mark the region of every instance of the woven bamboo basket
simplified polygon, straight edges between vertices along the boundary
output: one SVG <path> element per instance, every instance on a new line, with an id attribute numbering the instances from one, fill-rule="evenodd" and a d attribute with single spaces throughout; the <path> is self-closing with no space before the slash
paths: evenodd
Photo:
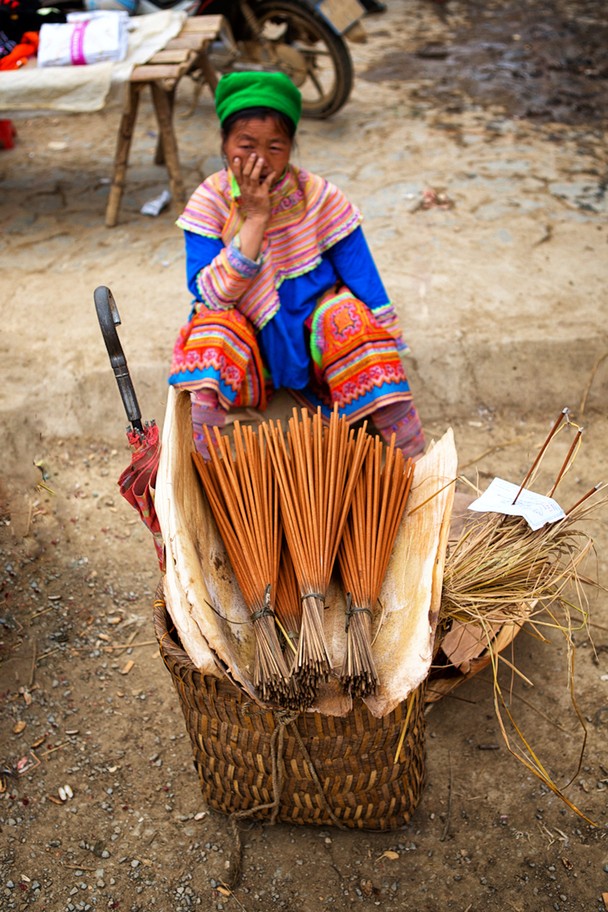
<path id="1" fill-rule="evenodd" d="M 169 394 L 155 497 L 166 551 L 165 574 L 155 605 L 155 627 L 161 653 L 175 686 L 191 742 L 204 800 L 209 807 L 235 818 L 389 831 L 406 825 L 422 797 L 425 781 L 424 708 L 440 599 L 443 567 L 452 503 L 452 484 L 457 462 L 452 434 L 447 434 L 418 467 L 418 479 L 391 558 L 382 597 L 385 614 L 375 644 L 381 686 L 375 695 L 351 699 L 331 676 L 311 708 L 297 713 L 273 709 L 260 700 L 251 683 L 254 640 L 250 619 L 192 462 L 192 432 L 188 394 Z M 324 624 L 336 668 L 340 666 L 345 644 L 344 594 L 329 586 Z"/>
<path id="2" fill-rule="evenodd" d="M 163 660 L 175 686 L 190 738 L 204 800 L 209 807 L 224 814 L 260 820 L 375 830 L 397 829 L 407 823 L 420 800 L 425 785 L 424 684 L 411 693 L 407 700 L 386 716 L 376 719 L 360 700 L 346 717 L 334 717 L 312 712 L 293 714 L 266 712 L 248 698 L 227 679 L 200 674 L 184 650 L 171 623 L 164 598 L 158 596 L 154 609 L 155 630 Z"/>

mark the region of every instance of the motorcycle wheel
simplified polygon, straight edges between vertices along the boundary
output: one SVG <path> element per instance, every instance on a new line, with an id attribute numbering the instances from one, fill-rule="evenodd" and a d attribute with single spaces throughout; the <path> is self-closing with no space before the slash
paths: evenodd
<path id="1" fill-rule="evenodd" d="M 319 119 L 327 118 L 339 110 L 349 98 L 353 83 L 353 66 L 349 51 L 343 38 L 332 31 L 322 18 L 309 8 L 295 0 L 263 0 L 252 7 L 261 29 L 262 46 L 269 45 L 271 64 L 264 68 L 281 70 L 291 77 L 302 93 L 302 112 L 304 116 Z M 251 61 L 259 67 L 259 61 Z"/>

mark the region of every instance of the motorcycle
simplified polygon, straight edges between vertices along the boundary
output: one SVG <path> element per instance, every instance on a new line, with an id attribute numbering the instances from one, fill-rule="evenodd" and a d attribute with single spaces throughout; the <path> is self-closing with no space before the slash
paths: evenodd
<path id="1" fill-rule="evenodd" d="M 358 0 L 84 0 L 88 9 L 125 9 L 133 16 L 169 9 L 183 10 L 189 15 L 223 14 L 232 34 L 215 43 L 209 56 L 216 71 L 222 73 L 238 70 L 279 70 L 286 73 L 302 91 L 302 112 L 304 116 L 320 119 L 329 117 L 343 107 L 351 93 L 354 75 L 352 59 L 346 41 L 348 34 L 354 35 L 365 12 Z"/>

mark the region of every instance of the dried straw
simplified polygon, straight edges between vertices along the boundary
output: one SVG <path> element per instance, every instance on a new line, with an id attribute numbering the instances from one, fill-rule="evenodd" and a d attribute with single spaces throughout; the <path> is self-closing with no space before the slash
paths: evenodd
<path id="1" fill-rule="evenodd" d="M 494 645 L 497 633 L 504 625 L 513 624 L 530 629 L 542 638 L 542 627 L 556 629 L 563 634 L 567 643 L 571 676 L 572 632 L 587 626 L 587 600 L 583 585 L 592 582 L 581 575 L 581 563 L 593 548 L 593 542 L 579 525 L 608 498 L 596 499 L 595 495 L 607 487 L 597 484 L 567 510 L 563 519 L 533 531 L 523 518 L 493 514 L 478 515 L 465 525 L 459 539 L 450 547 L 445 564 L 440 619 L 448 628 L 452 623 L 471 624 L 482 634 L 494 675 L 494 700 L 497 717 L 508 750 L 570 807 L 584 817 L 554 782 L 515 720 L 502 693 L 498 678 L 499 665 L 502 661 L 516 674 L 520 674 L 516 666 L 500 655 Z M 552 428 L 523 482 L 515 499 L 532 478 L 555 435 L 568 424 L 577 432 L 549 493 L 551 497 L 572 464 L 580 445 L 582 429 L 572 423 L 565 408 Z M 511 744 L 503 716 L 504 712 L 516 735 L 518 747 Z M 573 700 L 578 719 L 582 719 Z M 570 687 L 573 693 L 573 682 L 570 676 Z"/>
<path id="2" fill-rule="evenodd" d="M 596 485 L 574 504 L 560 521 L 532 530 L 523 518 L 496 514 L 484 514 L 466 524 L 458 540 L 448 552 L 444 573 L 441 612 L 442 619 L 489 624 L 523 620 L 531 616 L 532 605 L 536 606 L 535 613 L 539 614 L 561 599 L 567 586 L 578 581 L 577 567 L 590 549 L 592 543 L 577 526 L 595 506 L 591 499 L 603 486 Z M 564 408 L 551 429 L 517 492 L 515 504 L 526 484 L 531 481 L 550 445 L 560 430 L 567 425 L 575 429 L 574 438 L 548 494 L 552 496 L 572 465 L 580 446 L 582 431 L 570 418 L 568 409 Z"/>
<path id="3" fill-rule="evenodd" d="M 228 438 L 214 429 L 215 441 L 206 427 L 205 432 L 211 459 L 207 462 L 196 452 L 193 457 L 247 607 L 250 611 L 256 638 L 256 648 L 253 683 L 264 702 L 276 703 L 290 693 L 289 671 L 279 643 L 274 621 L 274 614 L 282 534 L 279 513 L 277 488 L 268 453 L 261 436 L 235 422 L 233 436 L 235 451 L 233 455 Z"/>
<path id="4" fill-rule="evenodd" d="M 341 677 L 345 690 L 352 695 L 366 696 L 377 692 L 378 676 L 372 652 L 372 631 L 374 612 L 413 479 L 414 463 L 395 447 L 394 435 L 388 448 L 377 437 L 368 450 L 363 469 L 356 486 L 349 514 L 338 553 L 338 558 L 347 598 L 346 626 L 347 642 Z"/>
<path id="5" fill-rule="evenodd" d="M 292 671 L 297 680 L 303 706 L 310 705 L 316 693 L 318 682 L 327 679 L 331 665 L 323 627 L 323 614 L 325 599 L 352 496 L 370 440 L 364 429 L 360 429 L 356 437 L 344 418 L 339 417 L 336 408 L 332 414 L 328 426 L 324 428 L 320 410 L 311 418 L 307 411 L 294 409 L 288 423 L 288 432 L 284 434 L 281 426 L 271 421 L 263 425 L 279 486 L 284 530 L 299 587 L 302 606 L 301 630 Z"/>
<path id="6" fill-rule="evenodd" d="M 531 530 L 524 519 L 487 514 L 468 524 L 448 554 L 444 572 L 441 608 L 441 619 L 490 624 L 530 619 L 533 609 L 538 614 L 560 598 L 566 586 L 575 580 L 578 565 L 589 550 L 590 543 L 573 525 L 581 515 L 577 509 L 570 517 L 535 531 Z"/>

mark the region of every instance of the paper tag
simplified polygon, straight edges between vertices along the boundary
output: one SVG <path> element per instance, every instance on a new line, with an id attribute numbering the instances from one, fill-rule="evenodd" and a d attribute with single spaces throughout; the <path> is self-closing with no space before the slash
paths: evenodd
<path id="1" fill-rule="evenodd" d="M 538 494 L 524 488 L 518 496 L 519 486 L 499 478 L 494 478 L 490 485 L 480 497 L 469 505 L 468 509 L 478 512 L 492 512 L 520 516 L 524 518 L 532 530 L 536 531 L 548 523 L 553 523 L 564 518 L 566 514 L 556 501 L 549 497 Z M 517 502 L 513 502 L 517 496 Z"/>

